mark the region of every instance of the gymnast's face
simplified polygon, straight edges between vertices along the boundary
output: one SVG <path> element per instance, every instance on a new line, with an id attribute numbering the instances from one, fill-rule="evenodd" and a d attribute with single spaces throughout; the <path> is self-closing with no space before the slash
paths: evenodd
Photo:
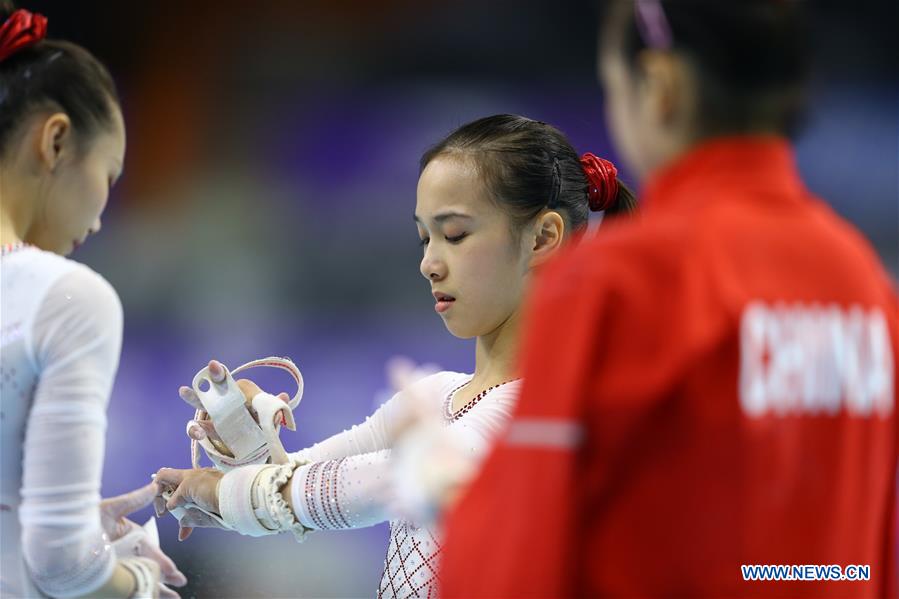
<path id="1" fill-rule="evenodd" d="M 517 312 L 521 303 L 532 258 L 527 234 L 516 240 L 508 215 L 490 200 L 472 162 L 467 157 L 442 155 L 432 160 L 423 171 L 418 183 L 415 219 L 423 249 L 420 272 L 429 282 L 435 302 L 435 308 L 452 334 L 462 339 L 487 335 L 497 330 Z"/>
<path id="2" fill-rule="evenodd" d="M 106 205 L 110 189 L 121 173 L 125 150 L 125 129 L 121 114 L 116 107 L 109 126 L 100 128 L 87 140 L 78 139 L 66 115 L 57 112 L 46 120 L 38 133 L 41 142 L 38 162 L 42 167 L 34 170 L 38 174 L 34 187 L 36 191 L 32 225 L 25 240 L 43 249 L 64 255 L 70 253 L 101 227 L 101 215 Z"/>

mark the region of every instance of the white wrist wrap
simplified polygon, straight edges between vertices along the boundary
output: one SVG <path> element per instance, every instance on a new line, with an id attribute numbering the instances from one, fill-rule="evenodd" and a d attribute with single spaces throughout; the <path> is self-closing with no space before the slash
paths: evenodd
<path id="1" fill-rule="evenodd" d="M 135 581 L 135 591 L 130 597 L 136 599 L 152 599 L 159 583 L 158 577 L 153 567 L 153 562 L 147 558 L 132 557 L 132 558 L 121 559 L 117 562 L 126 569 L 133 577 Z"/>
<path id="2" fill-rule="evenodd" d="M 227 473 L 219 483 L 218 496 L 220 509 L 222 518 L 228 527 L 242 534 L 250 536 L 264 536 L 276 533 L 280 531 L 269 529 L 262 525 L 256 515 L 254 507 L 254 482 L 261 471 L 272 466 L 260 465 L 253 465 L 234 469 Z"/>
<path id="3" fill-rule="evenodd" d="M 308 530 L 298 521 L 281 493 L 281 489 L 290 479 L 297 465 L 293 463 L 282 465 L 249 466 L 233 470 L 225 475 L 219 484 L 219 504 L 224 522 L 235 531 L 248 536 L 263 536 L 288 531 L 292 532 L 296 540 L 302 543 Z"/>

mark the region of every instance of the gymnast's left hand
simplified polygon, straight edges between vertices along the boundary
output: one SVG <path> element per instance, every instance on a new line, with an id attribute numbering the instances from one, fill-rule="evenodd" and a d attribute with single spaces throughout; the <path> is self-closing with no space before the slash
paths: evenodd
<path id="1" fill-rule="evenodd" d="M 215 468 L 179 469 L 161 468 L 155 475 L 155 482 L 160 486 L 160 493 L 153 502 L 157 515 L 161 516 L 168 510 L 193 504 L 202 509 L 216 514 L 220 513 L 218 498 L 218 485 L 224 474 Z M 215 520 L 196 508 L 188 507 L 184 516 L 179 522 L 179 540 L 184 540 L 190 535 L 194 527 L 221 527 Z M 167 489 L 175 489 L 167 501 L 161 496 L 161 492 Z"/>
<path id="2" fill-rule="evenodd" d="M 112 543 L 119 558 L 137 556 L 148 558 L 156 562 L 159 566 L 162 583 L 179 587 L 187 585 L 187 579 L 174 563 L 159 547 L 156 540 L 151 540 L 144 528 L 126 517 L 124 517 L 150 504 L 159 491 L 158 485 L 151 483 L 143 487 L 122 495 L 102 500 L 100 504 L 101 525 Z M 159 591 L 161 597 L 177 597 L 178 594 L 162 586 Z"/>

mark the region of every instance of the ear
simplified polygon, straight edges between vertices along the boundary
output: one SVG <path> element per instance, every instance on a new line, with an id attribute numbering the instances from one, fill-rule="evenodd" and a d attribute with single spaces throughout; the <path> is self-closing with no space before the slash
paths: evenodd
<path id="1" fill-rule="evenodd" d="M 565 225 L 564 220 L 558 212 L 550 210 L 538 215 L 534 230 L 535 234 L 531 254 L 530 267 L 536 266 L 545 262 L 552 256 L 561 245 L 565 232 Z"/>
<path id="2" fill-rule="evenodd" d="M 685 76 L 683 61 L 671 53 L 652 50 L 644 50 L 637 56 L 637 63 L 643 75 L 640 85 L 644 88 L 642 94 L 648 115 L 659 124 L 670 124 L 682 118 L 681 110 L 684 105 L 684 95 L 689 89 Z"/>
<path id="3" fill-rule="evenodd" d="M 61 113 L 55 113 L 48 117 L 41 128 L 38 143 L 38 151 L 41 162 L 51 173 L 63 159 L 73 152 L 73 133 L 71 121 L 68 115 Z"/>

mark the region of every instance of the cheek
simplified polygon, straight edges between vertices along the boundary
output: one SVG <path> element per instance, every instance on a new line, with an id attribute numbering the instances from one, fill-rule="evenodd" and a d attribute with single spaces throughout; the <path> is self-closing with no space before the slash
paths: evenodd
<path id="1" fill-rule="evenodd" d="M 621 90 L 607 96 L 606 113 L 607 124 L 616 148 L 631 169 L 639 173 L 643 171 L 642 162 L 643 153 L 642 148 L 643 123 L 632 95 Z"/>
<path id="2" fill-rule="evenodd" d="M 71 202 L 74 212 L 73 216 L 82 227 L 92 225 L 101 214 L 106 205 L 108 194 L 108 181 L 105 173 L 98 172 L 81 172 L 76 176 L 77 181 L 71 188 L 72 195 Z"/>
<path id="3" fill-rule="evenodd" d="M 90 178 L 86 191 L 85 197 L 87 206 L 91 210 L 98 216 L 105 207 L 108 198 L 109 186 L 108 177 L 103 171 Z"/>
<path id="4" fill-rule="evenodd" d="M 626 117 L 623 113 L 623 103 L 618 97 L 618 95 L 607 94 L 605 106 L 605 114 L 607 125 L 609 129 L 614 143 L 619 147 L 623 146 L 627 137 L 625 133 L 627 129 L 626 121 Z"/>
<path id="5" fill-rule="evenodd" d="M 503 243 L 493 243 L 477 248 L 472 244 L 471 253 L 466 257 L 464 278 L 462 282 L 469 290 L 467 295 L 479 304 L 485 316 L 495 310 L 505 311 L 515 307 L 520 299 L 524 276 L 521 261 L 508 240 Z"/>
<path id="6" fill-rule="evenodd" d="M 627 71 L 626 66 L 620 58 L 606 58 L 602 81 L 605 99 L 605 111 L 606 123 L 617 150 L 632 169 L 638 172 L 642 171 L 641 164 L 642 151 L 643 121 L 638 104 L 639 98 L 636 92 L 634 79 Z"/>

